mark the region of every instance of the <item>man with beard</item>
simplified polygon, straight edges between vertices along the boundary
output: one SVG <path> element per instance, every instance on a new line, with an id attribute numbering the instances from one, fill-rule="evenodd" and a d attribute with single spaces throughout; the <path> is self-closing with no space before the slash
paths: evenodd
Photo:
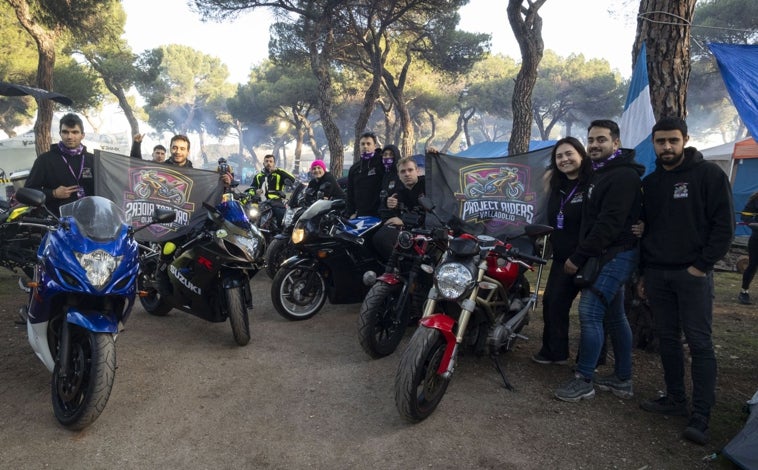
<path id="1" fill-rule="evenodd" d="M 94 195 L 94 177 L 93 173 L 94 155 L 88 152 L 82 141 L 85 135 L 81 118 L 74 113 L 65 114 L 60 120 L 59 129 L 61 140 L 48 151 L 40 155 L 36 159 L 25 183 L 25 187 L 37 189 L 43 192 L 46 197 L 46 205 L 53 213 L 58 214 L 60 206 L 84 197 Z"/>
<path id="2" fill-rule="evenodd" d="M 636 268 L 638 256 L 637 239 L 631 228 L 639 219 L 642 199 L 640 178 L 645 168 L 634 161 L 634 150 L 621 148 L 619 127 L 615 122 L 608 120 L 595 120 L 588 127 L 588 152 L 593 170 L 582 209 L 578 246 L 564 264 L 564 272 L 574 275 L 591 258 L 596 258 L 601 267 L 591 286 L 583 288 L 579 305 L 580 331 L 579 355 L 574 377 L 556 390 L 554 395 L 561 400 L 571 402 L 592 398 L 595 393 L 593 382 L 601 390 L 606 390 L 621 398 L 633 397 L 631 356 L 632 334 L 624 309 L 624 286 Z M 608 376 L 593 377 L 605 338 L 606 327 L 610 336 L 614 353 L 614 373 Z"/>
<path id="3" fill-rule="evenodd" d="M 666 386 L 666 396 L 641 402 L 641 408 L 649 412 L 677 416 L 690 416 L 682 437 L 701 445 L 707 444 L 709 438 L 708 427 L 711 409 L 715 402 L 717 366 L 712 339 L 713 266 L 729 249 L 734 233 L 734 214 L 730 185 L 726 174 L 716 165 L 704 160 L 702 154 L 692 147 L 684 148 L 689 139 L 686 122 L 681 118 L 664 117 L 653 126 L 652 139 L 657 158 L 655 171 L 643 179 L 643 219 L 645 223 L 641 253 L 642 278 L 639 282 L 641 296 L 648 298 L 653 315 L 656 333 L 660 342 L 660 353 Z M 692 398 L 692 412 L 688 410 L 684 379 L 685 363 L 681 336 L 683 332 L 691 354 Z"/>

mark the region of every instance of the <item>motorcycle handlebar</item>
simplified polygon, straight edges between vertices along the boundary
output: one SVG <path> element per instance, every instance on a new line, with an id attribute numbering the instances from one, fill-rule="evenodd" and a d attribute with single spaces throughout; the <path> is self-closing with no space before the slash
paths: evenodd
<path id="1" fill-rule="evenodd" d="M 519 258 L 523 260 L 538 264 L 543 265 L 547 264 L 547 260 L 544 259 L 537 256 L 529 255 L 530 254 L 521 253 L 519 249 L 515 247 L 511 247 L 508 251 L 509 255 Z"/>
<path id="2" fill-rule="evenodd" d="M 37 225 L 43 225 L 49 227 L 57 225 L 58 221 L 51 219 L 43 218 L 25 217 L 21 217 L 20 223 L 24 224 Z"/>

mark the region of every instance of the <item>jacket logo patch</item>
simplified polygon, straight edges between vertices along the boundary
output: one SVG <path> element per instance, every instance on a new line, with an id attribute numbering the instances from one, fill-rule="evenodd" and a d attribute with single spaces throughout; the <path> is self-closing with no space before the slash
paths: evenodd
<path id="1" fill-rule="evenodd" d="M 688 183 L 682 182 L 683 183 L 678 183 L 674 185 L 674 189 L 673 196 L 674 199 L 683 199 L 688 198 Z"/>

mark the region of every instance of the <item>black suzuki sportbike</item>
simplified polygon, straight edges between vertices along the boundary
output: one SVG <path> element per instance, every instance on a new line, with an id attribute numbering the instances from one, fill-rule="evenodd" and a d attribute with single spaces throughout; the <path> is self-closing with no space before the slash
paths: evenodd
<path id="1" fill-rule="evenodd" d="M 292 235 L 292 241 L 298 251 L 297 255 L 286 260 L 278 270 L 271 286 L 272 301 L 278 313 L 288 320 L 304 320 L 310 318 L 320 311 L 327 298 L 333 304 L 360 303 L 368 288 L 363 282 L 363 274 L 368 271 L 384 270 L 370 240 L 381 225 L 381 219 L 369 216 L 348 219 L 341 214 L 347 205 L 344 200 L 317 200 L 302 214 L 295 225 Z"/>
<path id="2" fill-rule="evenodd" d="M 148 246 L 141 244 L 139 287 L 145 294 L 139 298 L 147 313 L 159 316 L 166 315 L 173 307 L 212 322 L 223 322 L 229 318 L 236 343 L 242 347 L 250 341 L 249 312 L 254 306 L 249 281 L 263 266 L 264 239 L 260 232 L 249 221 L 241 204 L 230 194 L 225 194 L 222 202 L 216 207 L 203 203 L 209 217 L 206 223 L 179 245 L 167 241 L 162 247 L 155 243 Z"/>

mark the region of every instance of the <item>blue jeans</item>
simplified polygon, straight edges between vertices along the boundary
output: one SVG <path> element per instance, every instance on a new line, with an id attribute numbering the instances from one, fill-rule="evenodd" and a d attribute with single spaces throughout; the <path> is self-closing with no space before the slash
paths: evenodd
<path id="1" fill-rule="evenodd" d="M 638 249 L 633 249 L 620 252 L 604 264 L 598 277 L 593 285 L 593 290 L 583 289 L 579 306 L 580 328 L 580 345 L 577 372 L 587 379 L 592 379 L 605 337 L 604 320 L 610 336 L 614 352 L 614 370 L 617 377 L 622 380 L 630 380 L 632 373 L 631 355 L 632 349 L 632 334 L 624 308 L 624 287 L 636 267 L 638 258 Z M 605 298 L 608 306 L 599 298 L 598 293 Z"/>
<path id="2" fill-rule="evenodd" d="M 660 353 L 668 396 L 676 400 L 686 400 L 685 379 L 685 362 L 681 334 L 684 333 L 692 360 L 691 365 L 692 389 L 692 411 L 708 418 L 715 401 L 717 366 L 712 337 L 713 276 L 711 271 L 704 277 L 691 276 L 685 269 L 671 270 L 662 270 L 649 268 L 644 271 L 645 290 L 652 310 L 656 331 L 660 341 Z"/>

